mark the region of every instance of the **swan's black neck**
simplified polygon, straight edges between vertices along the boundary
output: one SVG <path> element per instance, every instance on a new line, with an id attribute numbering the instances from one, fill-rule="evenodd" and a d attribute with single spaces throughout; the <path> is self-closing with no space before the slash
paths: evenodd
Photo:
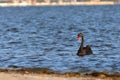
<path id="1" fill-rule="evenodd" d="M 82 51 L 84 47 L 84 37 L 82 35 L 82 41 L 80 47 L 81 52 Z"/>

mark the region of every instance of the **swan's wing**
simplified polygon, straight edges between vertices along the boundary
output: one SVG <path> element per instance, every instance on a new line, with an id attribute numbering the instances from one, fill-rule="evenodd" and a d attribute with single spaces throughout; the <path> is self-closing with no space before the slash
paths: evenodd
<path id="1" fill-rule="evenodd" d="M 87 53 L 91 53 L 89 54 L 93 53 L 91 48 L 88 44 L 86 47 L 86 49 Z"/>

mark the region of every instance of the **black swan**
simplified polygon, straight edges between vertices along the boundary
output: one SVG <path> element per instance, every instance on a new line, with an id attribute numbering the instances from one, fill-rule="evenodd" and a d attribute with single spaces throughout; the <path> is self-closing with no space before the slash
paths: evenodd
<path id="1" fill-rule="evenodd" d="M 78 56 L 82 56 L 92 54 L 93 53 L 89 45 L 88 44 L 85 48 L 84 45 L 84 37 L 82 33 L 79 33 L 78 35 L 78 39 L 79 41 L 81 37 L 82 39 L 82 41 L 79 49 L 77 53 Z"/>

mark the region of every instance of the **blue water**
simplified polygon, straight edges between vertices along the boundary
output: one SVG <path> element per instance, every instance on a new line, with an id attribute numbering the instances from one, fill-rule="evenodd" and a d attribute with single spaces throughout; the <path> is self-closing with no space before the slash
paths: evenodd
<path id="1" fill-rule="evenodd" d="M 86 73 L 84 72 L 97 71 L 98 71 L 120 72 L 120 5 L 115 5 L 117 6 L 55 6 L 49 7 L 51 6 L 35 7 L 0 7 L 0 68 L 3 69 L 15 69 L 10 66 L 16 66 L 24 68 L 47 68 L 51 69 L 55 71 L 66 72 L 66 71 L 81 72 Z M 77 34 L 80 33 L 80 32 L 84 34 L 85 40 L 85 45 L 89 44 L 93 50 L 93 54 L 82 57 L 77 56 L 76 54 L 78 49 L 80 45 L 80 43 L 77 39 Z"/>

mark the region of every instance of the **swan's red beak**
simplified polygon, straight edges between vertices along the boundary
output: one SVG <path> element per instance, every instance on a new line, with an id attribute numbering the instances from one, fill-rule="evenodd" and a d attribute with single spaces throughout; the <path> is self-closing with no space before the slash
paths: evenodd
<path id="1" fill-rule="evenodd" d="M 80 36 L 78 36 L 78 41 L 80 41 Z"/>

